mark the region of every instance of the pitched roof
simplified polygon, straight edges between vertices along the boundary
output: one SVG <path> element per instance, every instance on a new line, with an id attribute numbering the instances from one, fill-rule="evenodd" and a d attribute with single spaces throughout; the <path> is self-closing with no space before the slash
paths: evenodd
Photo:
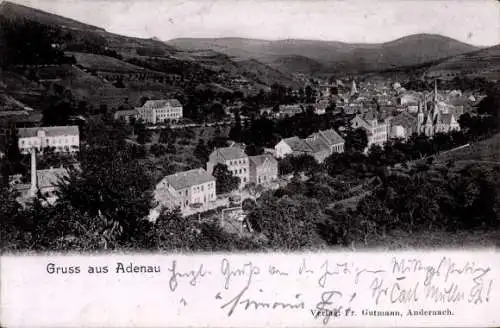
<path id="1" fill-rule="evenodd" d="M 344 139 L 333 129 L 329 129 L 327 130 L 322 130 L 318 132 L 325 140 L 328 144 L 330 146 L 332 146 L 340 143 L 344 143 Z"/>
<path id="2" fill-rule="evenodd" d="M 318 152 L 325 151 L 329 151 L 329 147 L 328 146 L 325 142 L 320 139 L 316 138 L 309 138 L 305 140 L 306 144 L 311 148 L 312 152 L 316 153 Z"/>
<path id="3" fill-rule="evenodd" d="M 36 137 L 39 131 L 44 131 L 46 136 L 50 137 L 63 136 L 68 136 L 66 135 L 75 136 L 79 136 L 79 130 L 78 126 L 52 126 L 50 127 L 44 127 L 22 128 L 18 129 L 19 138 L 23 138 Z"/>
<path id="4" fill-rule="evenodd" d="M 373 113 L 373 111 L 368 111 L 366 112 L 362 115 L 360 115 L 360 118 L 368 122 L 377 118 L 375 116 Z"/>
<path id="5" fill-rule="evenodd" d="M 166 176 L 161 182 L 165 181 L 176 190 L 182 189 L 201 184 L 211 181 L 215 181 L 215 179 L 212 175 L 207 172 L 202 168 L 195 169 L 176 173 L 172 175 Z"/>
<path id="6" fill-rule="evenodd" d="M 451 114 L 441 114 L 440 121 L 439 123 L 449 125 L 451 124 L 452 118 L 453 115 Z"/>
<path id="7" fill-rule="evenodd" d="M 273 162 L 277 162 L 277 160 L 270 154 L 261 154 L 263 155 L 250 156 L 249 159 L 255 166 L 261 166 L 266 160 L 266 159 Z"/>
<path id="8" fill-rule="evenodd" d="M 138 114 L 138 111 L 135 109 L 128 109 L 124 110 L 117 110 L 114 114 L 115 117 L 119 117 L 124 116 L 134 115 Z"/>
<path id="9" fill-rule="evenodd" d="M 293 150 L 291 151 L 306 152 L 310 152 L 311 150 L 310 146 L 302 139 L 296 136 L 292 137 L 281 140 L 290 146 L 289 147 Z"/>
<path id="10" fill-rule="evenodd" d="M 147 100 L 143 106 L 145 108 L 159 108 L 168 106 L 175 107 L 180 107 L 183 105 L 176 99 L 163 99 L 159 100 Z"/>
<path id="11" fill-rule="evenodd" d="M 239 147 L 234 146 L 232 147 L 225 147 L 214 150 L 210 156 L 210 158 L 212 158 L 214 154 L 218 153 L 226 160 L 240 159 L 241 158 L 247 157 L 247 154 Z"/>
<path id="12" fill-rule="evenodd" d="M 392 125 L 400 125 L 407 128 L 415 126 L 417 123 L 417 118 L 410 114 L 406 112 L 403 112 L 397 115 L 396 115 L 392 121 Z"/>
<path id="13" fill-rule="evenodd" d="M 56 186 L 59 182 L 61 178 L 62 179 L 68 176 L 68 170 L 64 168 L 51 168 L 53 169 L 37 170 L 37 184 L 39 189 L 44 188 Z"/>

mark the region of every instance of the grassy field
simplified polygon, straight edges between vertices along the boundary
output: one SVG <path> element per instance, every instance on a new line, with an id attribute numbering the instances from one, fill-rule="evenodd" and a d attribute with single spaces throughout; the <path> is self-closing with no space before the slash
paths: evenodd
<path id="1" fill-rule="evenodd" d="M 79 64 L 86 68 L 97 71 L 117 72 L 122 73 L 135 73 L 148 71 L 140 66 L 133 65 L 121 60 L 111 57 L 96 54 L 76 52 L 68 52 L 68 55 L 74 56 L 78 64 Z"/>
<path id="2" fill-rule="evenodd" d="M 455 151 L 445 152 L 435 156 L 435 162 L 447 163 L 450 159 L 455 162 L 466 161 L 500 162 L 500 134 L 493 135 L 493 137 L 480 141 L 469 146 Z"/>

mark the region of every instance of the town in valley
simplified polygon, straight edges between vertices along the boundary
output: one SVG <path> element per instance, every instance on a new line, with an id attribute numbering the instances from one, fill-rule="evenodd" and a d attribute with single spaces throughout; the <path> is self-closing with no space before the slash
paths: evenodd
<path id="1" fill-rule="evenodd" d="M 2 183 L 0 190 L 0 214 L 3 251 L 45 250 L 62 251 L 140 250 L 191 251 L 242 251 L 382 247 L 395 248 L 476 245 L 497 245 L 500 219 L 500 45 L 480 47 L 435 34 L 415 34 L 381 44 L 357 44 L 331 45 L 327 41 L 178 38 L 167 41 L 114 34 L 100 27 L 5 0 L 0 5 L 0 160 Z M 118 264 L 124 273 L 126 264 Z"/>

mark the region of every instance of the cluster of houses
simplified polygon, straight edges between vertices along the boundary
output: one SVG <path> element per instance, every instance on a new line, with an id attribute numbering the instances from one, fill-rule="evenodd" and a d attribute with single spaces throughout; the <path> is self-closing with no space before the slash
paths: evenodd
<path id="1" fill-rule="evenodd" d="M 129 123 L 133 119 L 142 121 L 148 124 L 158 124 L 168 122 L 177 121 L 183 118 L 183 105 L 176 99 L 162 99 L 158 100 L 148 100 L 140 107 L 133 109 L 116 111 L 114 114 L 114 119 L 119 120 L 121 119 Z"/>
<path id="2" fill-rule="evenodd" d="M 165 177 L 157 184 L 155 192 L 155 198 L 159 206 L 169 208 L 180 207 L 181 210 L 195 206 L 206 207 L 211 204 L 217 199 L 216 188 L 216 178 L 212 175 L 214 167 L 218 164 L 226 165 L 230 173 L 240 179 L 239 189 L 243 189 L 247 185 L 252 184 L 265 186 L 274 182 L 278 179 L 278 163 L 272 154 L 265 154 L 254 156 L 249 156 L 238 146 L 218 148 L 212 152 L 206 165 L 207 169 L 199 168 L 176 173 Z"/>
<path id="3" fill-rule="evenodd" d="M 37 154 L 42 153 L 48 149 L 58 153 L 74 154 L 80 150 L 80 136 L 78 126 L 52 126 L 50 127 L 40 127 L 18 128 L 18 146 L 21 154 L 31 154 L 30 161 L 31 166 L 30 175 L 30 182 L 24 183 L 20 175 L 14 175 L 9 178 L 9 184 L 19 195 L 18 199 L 21 203 L 33 197 L 39 192 L 46 198 L 49 203 L 55 201 L 56 197 L 56 190 L 60 179 L 67 177 L 69 173 L 67 168 L 62 167 L 45 169 L 37 169 Z"/>
<path id="4" fill-rule="evenodd" d="M 317 162 L 321 163 L 328 157 L 334 153 L 340 153 L 344 152 L 345 141 L 334 129 L 328 129 L 330 130 L 325 130 L 314 133 L 304 139 L 300 138 L 296 136 L 289 138 L 282 139 L 275 147 L 274 150 L 276 157 L 281 158 L 285 157 L 289 155 L 293 156 L 308 155 L 312 156 Z"/>
<path id="5" fill-rule="evenodd" d="M 155 198 L 159 206 L 168 208 L 179 207 L 183 210 L 188 208 L 197 207 L 208 208 L 217 200 L 216 188 L 216 179 L 212 174 L 215 167 L 219 164 L 226 165 L 229 172 L 240 179 L 239 190 L 250 184 L 267 187 L 278 180 L 278 158 L 290 156 L 310 155 L 320 162 L 334 153 L 340 153 L 344 151 L 344 139 L 335 131 L 331 129 L 317 132 L 304 139 L 296 137 L 283 139 L 277 144 L 272 152 L 254 156 L 248 156 L 242 148 L 238 146 L 225 147 L 216 149 L 211 153 L 205 169 L 199 168 L 177 173 L 165 177 L 156 185 Z"/>
<path id="6" fill-rule="evenodd" d="M 414 133 L 423 134 L 429 137 L 433 137 L 436 133 L 446 133 L 460 130 L 460 126 L 458 122 L 458 116 L 463 112 L 463 108 L 457 106 L 453 106 L 442 100 L 442 96 L 438 92 L 436 83 L 434 91 L 416 99 L 416 104 L 412 103 L 408 106 L 408 110 L 401 112 L 393 117 L 391 124 L 390 134 L 390 138 L 401 138 L 406 139 Z"/>
<path id="7" fill-rule="evenodd" d="M 239 189 L 243 189 L 247 184 L 264 185 L 275 182 L 278 177 L 278 158 L 289 156 L 311 155 L 319 164 L 334 153 L 344 153 L 345 141 L 335 130 L 329 129 L 316 132 L 305 138 L 294 137 L 282 139 L 270 152 L 256 156 L 248 156 L 240 146 L 225 147 L 214 150 L 210 155 L 206 167 L 176 173 L 165 177 L 156 185 L 155 198 L 161 206 L 170 208 L 177 207 L 183 209 L 198 205 L 205 206 L 217 201 L 216 180 L 212 174 L 216 164 L 225 164 L 231 174 L 239 178 L 240 182 Z M 455 113 L 442 101 L 436 87 L 434 91 L 421 98 L 404 97 L 400 100 L 405 103 L 407 110 L 394 114 L 378 109 L 356 114 L 350 124 L 352 128 L 361 128 L 365 130 L 368 138 L 368 148 L 374 145 L 382 145 L 392 138 L 407 138 L 414 133 L 423 133 L 430 137 L 440 132 L 448 132 L 460 129 Z M 24 198 L 29 197 L 40 191 L 47 196 L 53 197 L 58 179 L 69 174 L 65 168 L 53 168 L 46 170 L 36 170 L 36 154 L 50 147 L 54 152 L 65 153 L 74 153 L 79 151 L 80 139 L 78 126 L 54 126 L 44 127 L 18 128 L 18 143 L 21 154 L 31 154 L 31 182 L 23 183 L 14 176 L 11 183 Z M 174 98 L 165 100 L 148 100 L 140 107 L 133 110 L 117 111 L 114 118 L 129 120 L 133 118 L 140 119 L 146 123 L 155 124 L 170 121 L 179 120 L 183 114 L 182 104 Z M 349 92 L 349 97 L 356 97 L 358 90 L 354 81 Z M 283 112 L 297 112 L 303 109 L 297 106 L 288 106 Z M 324 92 L 328 97 L 330 88 L 326 88 Z"/>

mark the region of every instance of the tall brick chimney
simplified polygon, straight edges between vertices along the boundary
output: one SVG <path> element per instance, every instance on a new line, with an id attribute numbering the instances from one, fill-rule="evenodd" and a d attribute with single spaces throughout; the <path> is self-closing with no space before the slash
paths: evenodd
<path id="1" fill-rule="evenodd" d="M 36 151 L 33 147 L 31 150 L 31 187 L 30 191 L 32 196 L 34 196 L 36 193 L 38 188 L 37 183 L 37 174 L 36 155 Z"/>

